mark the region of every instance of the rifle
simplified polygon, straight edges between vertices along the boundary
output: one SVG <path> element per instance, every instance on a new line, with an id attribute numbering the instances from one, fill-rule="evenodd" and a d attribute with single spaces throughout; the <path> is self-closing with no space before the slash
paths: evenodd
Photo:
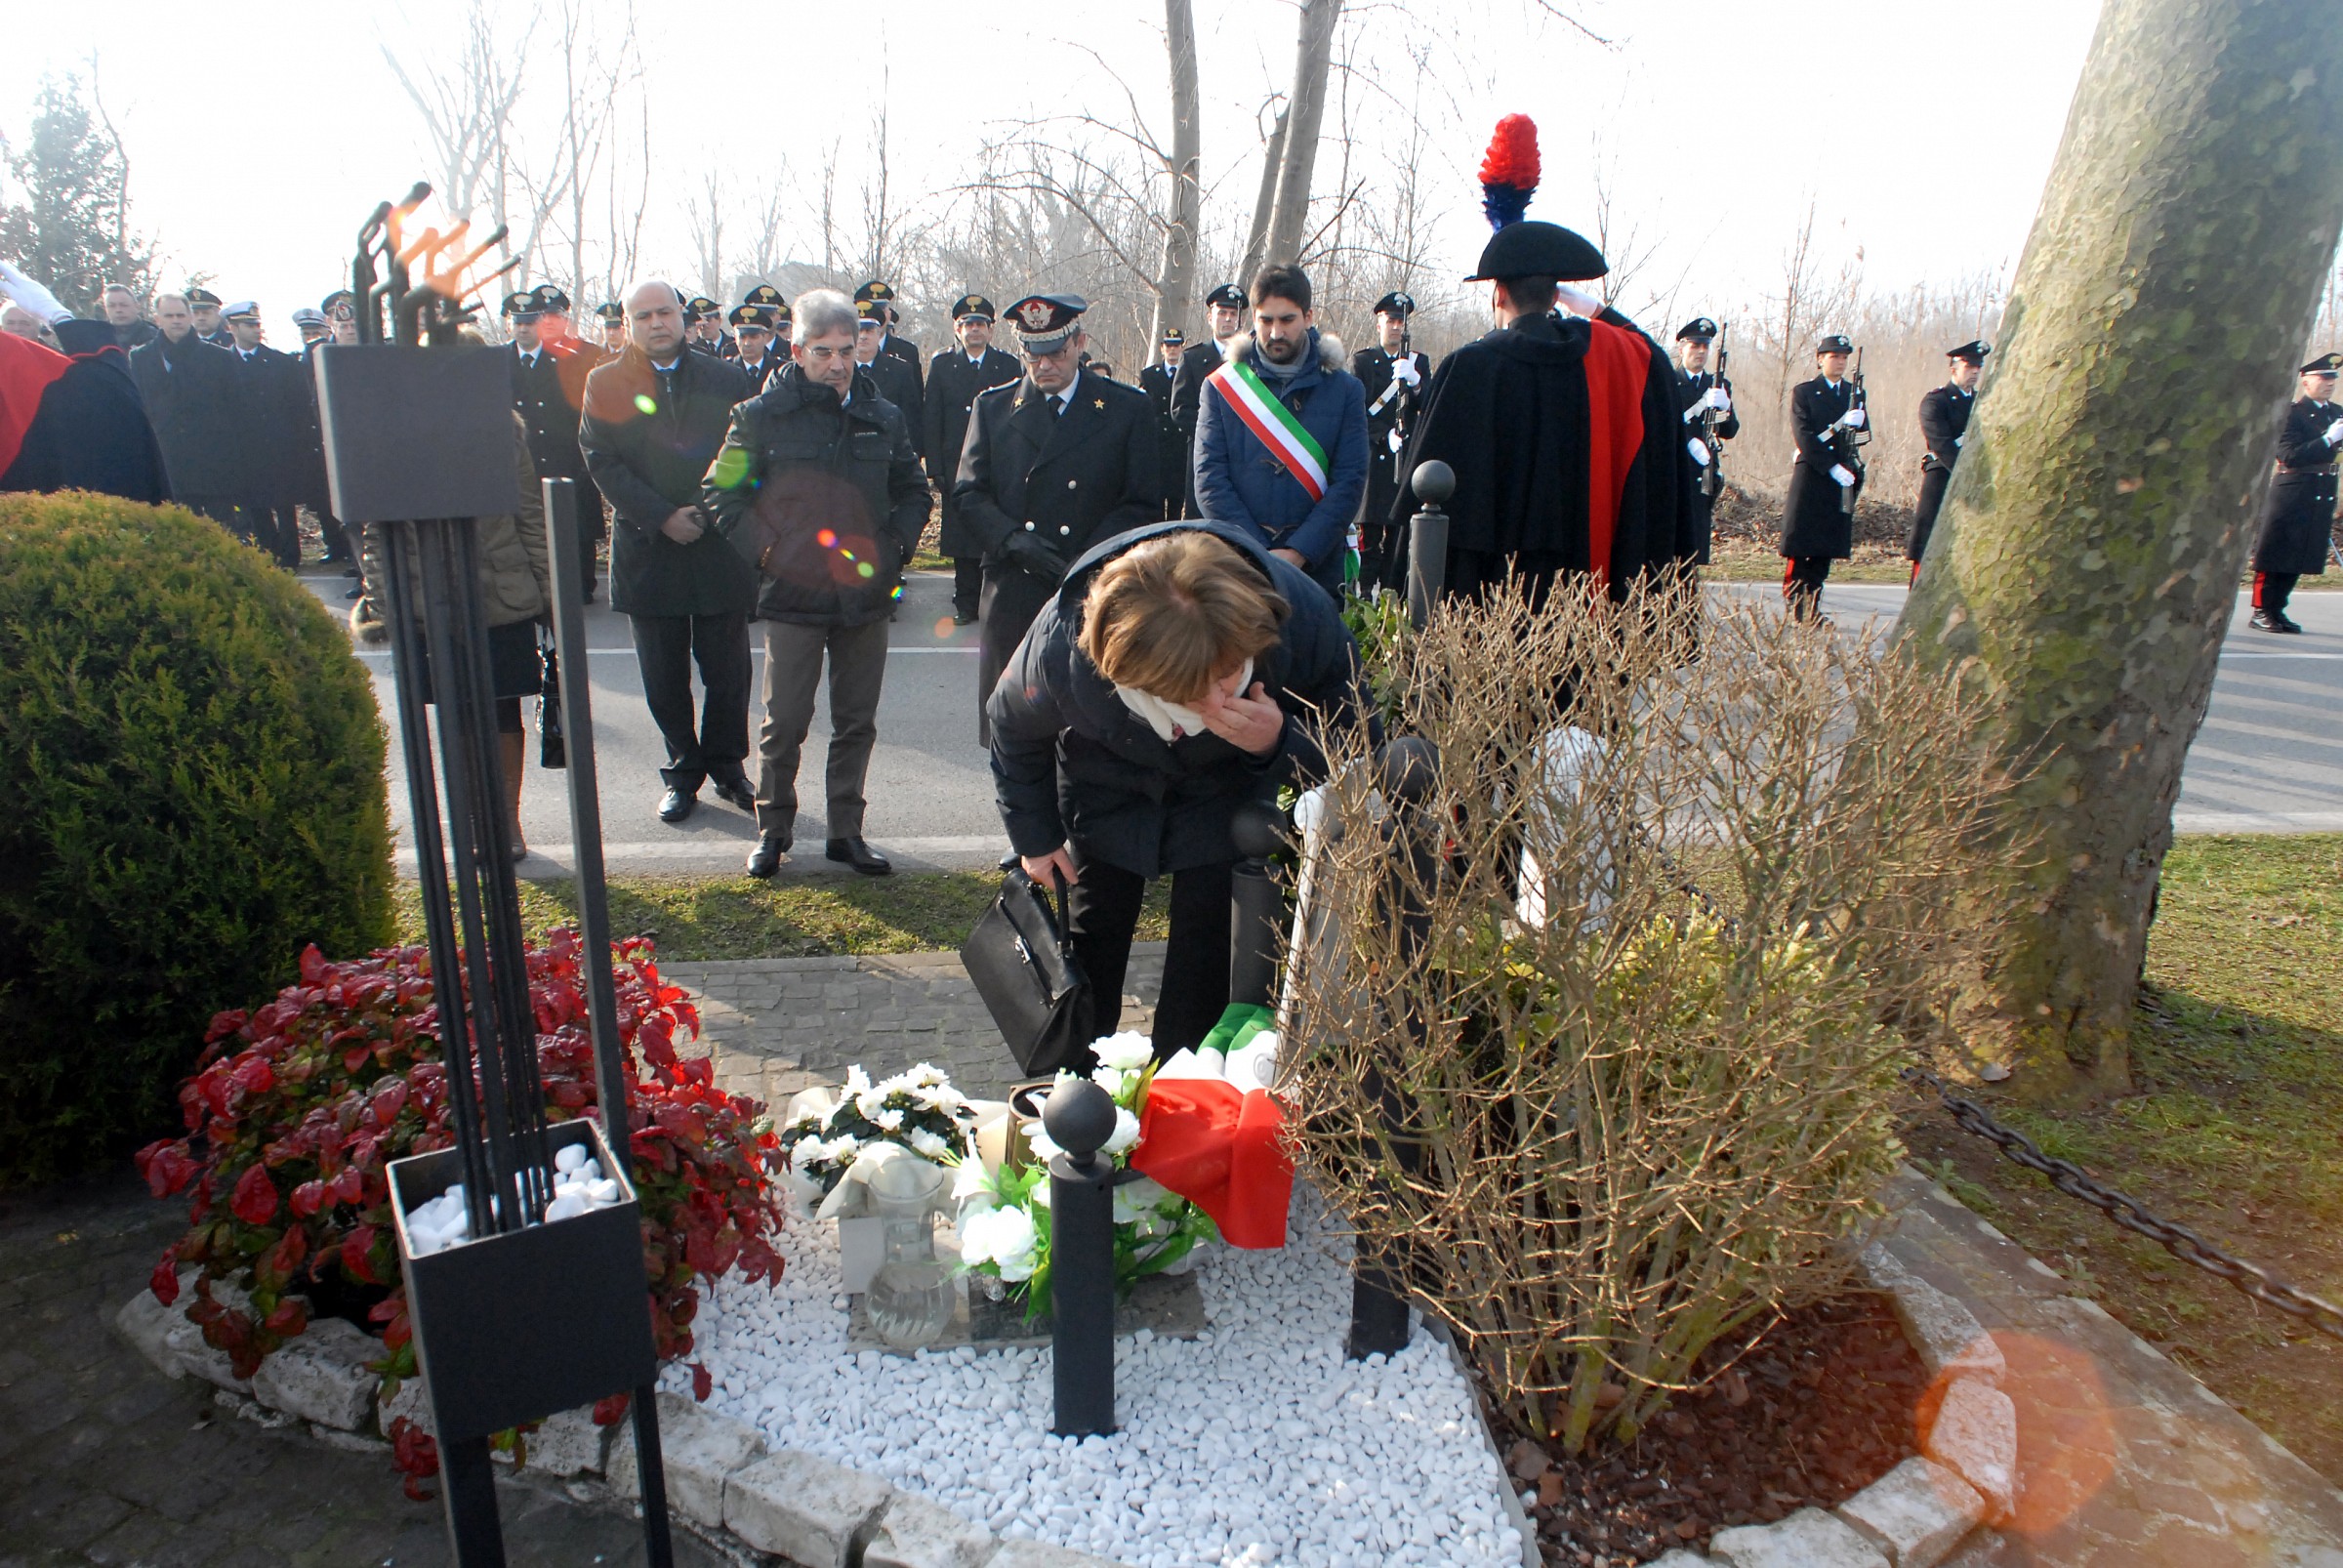
<path id="1" fill-rule="evenodd" d="M 1844 431 L 1845 443 L 1844 461 L 1856 475 L 1857 483 L 1844 492 L 1848 511 L 1852 516 L 1855 501 L 1867 473 L 1867 467 L 1858 450 L 1870 442 L 1872 435 L 1868 411 L 1868 394 L 1862 368 L 1862 350 L 1858 348 L 1851 379 L 1852 387 L 1850 410 L 1862 409 L 1865 415 L 1862 426 Z"/>
<path id="2" fill-rule="evenodd" d="M 1701 478 L 1702 494 L 1712 501 L 1721 494 L 1721 439 L 1715 429 L 1725 415 L 1713 407 L 1704 410 L 1701 420 L 1702 437 L 1710 454 L 1710 461 L 1704 471 Z M 1728 354 L 1724 346 L 1728 325 L 1720 327 L 1711 378 L 1712 388 L 1724 387 Z"/>

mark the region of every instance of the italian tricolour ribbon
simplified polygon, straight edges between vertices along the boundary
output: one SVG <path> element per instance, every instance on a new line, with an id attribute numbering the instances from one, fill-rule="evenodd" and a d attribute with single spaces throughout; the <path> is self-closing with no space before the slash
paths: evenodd
<path id="1" fill-rule="evenodd" d="M 1291 410 L 1271 392 L 1256 372 L 1241 360 L 1230 359 L 1207 379 L 1254 434 L 1301 485 L 1313 502 L 1323 499 L 1327 483 L 1327 455 Z"/>

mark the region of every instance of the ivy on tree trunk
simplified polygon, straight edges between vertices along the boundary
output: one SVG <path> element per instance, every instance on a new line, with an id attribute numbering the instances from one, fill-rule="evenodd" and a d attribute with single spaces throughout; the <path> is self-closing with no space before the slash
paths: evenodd
<path id="1" fill-rule="evenodd" d="M 2186 752 L 2201 722 L 2298 362 L 2343 223 L 2343 27 L 2326 10 L 2290 0 L 2107 0 L 2017 278 L 1989 378 L 1899 636 L 1989 695 L 1993 745 L 2025 769 L 2016 837 L 2029 852 L 2002 857 L 1978 894 L 2006 919 L 1966 996 L 1968 1034 L 1984 1054 L 2017 1068 L 2017 1088 L 2035 1100 L 2084 1099 L 2127 1086 L 2130 1017 Z"/>

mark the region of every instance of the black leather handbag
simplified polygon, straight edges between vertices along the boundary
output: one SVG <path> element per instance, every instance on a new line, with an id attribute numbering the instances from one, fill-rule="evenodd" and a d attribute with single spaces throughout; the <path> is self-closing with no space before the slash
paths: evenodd
<path id="1" fill-rule="evenodd" d="M 963 964 L 1023 1073 L 1048 1076 L 1076 1062 L 1093 1042 L 1094 1006 L 1090 987 L 1067 936 L 1064 884 L 1058 883 L 1058 907 L 1053 912 L 1048 893 L 1019 869 L 1009 872 L 992 908 L 979 921 L 960 950 Z"/>

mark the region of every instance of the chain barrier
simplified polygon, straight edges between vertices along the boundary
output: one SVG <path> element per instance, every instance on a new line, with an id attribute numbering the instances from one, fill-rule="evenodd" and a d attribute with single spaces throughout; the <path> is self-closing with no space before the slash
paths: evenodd
<path id="1" fill-rule="evenodd" d="M 2224 1280 L 2248 1297 L 2306 1323 L 2323 1334 L 2343 1341 L 2343 1309 L 2208 1243 L 2188 1227 L 2160 1218 L 2124 1194 L 2102 1185 L 2071 1162 L 2046 1155 L 2031 1138 L 1996 1122 L 1980 1104 L 1956 1093 L 1940 1076 L 1916 1066 L 1904 1069 L 1904 1080 L 1934 1091 L 1960 1129 L 1994 1143 L 2011 1161 L 2045 1176 L 2057 1189 L 2103 1212 L 2115 1224 L 2158 1243 L 2176 1258 Z"/>

